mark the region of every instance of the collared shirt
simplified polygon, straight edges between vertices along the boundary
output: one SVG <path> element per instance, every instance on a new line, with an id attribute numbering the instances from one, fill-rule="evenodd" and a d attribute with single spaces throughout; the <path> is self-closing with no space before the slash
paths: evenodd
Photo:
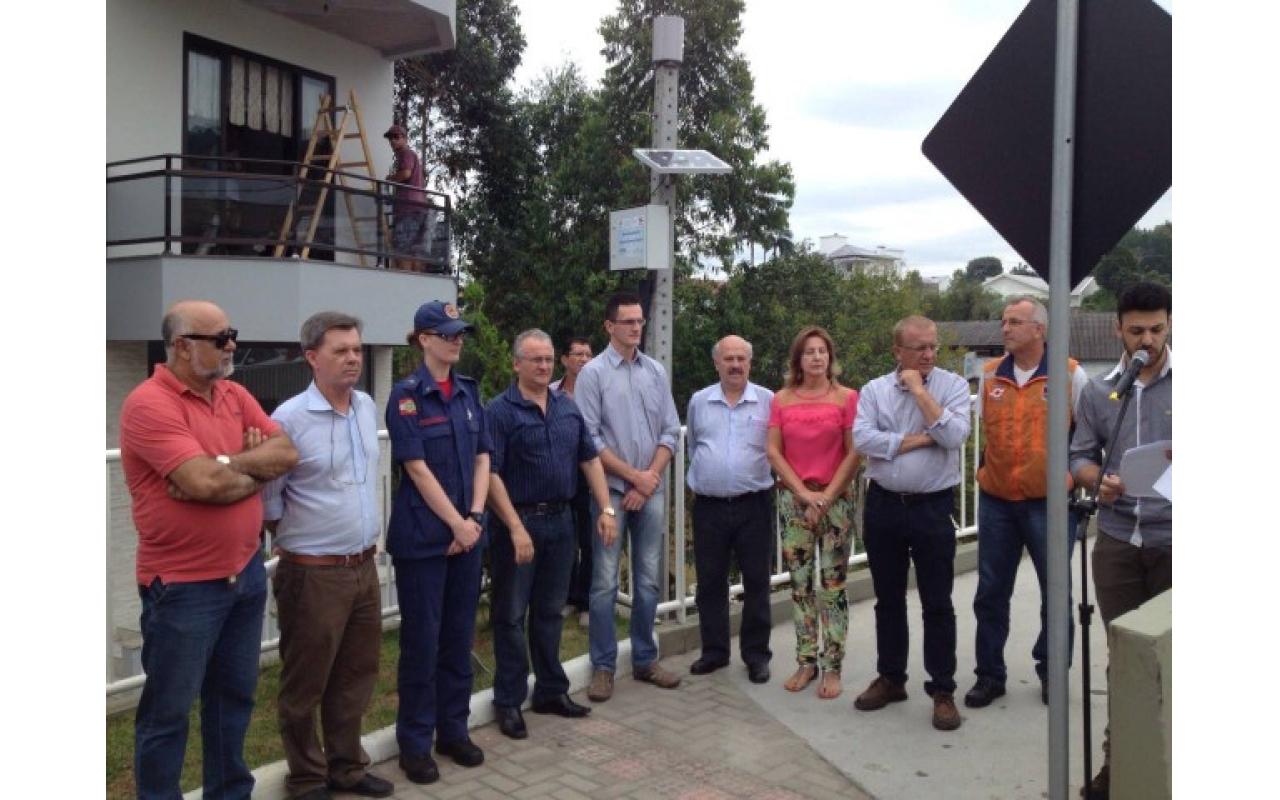
<path id="1" fill-rule="evenodd" d="M 489 469 L 501 478 L 513 505 L 572 500 L 576 492 L 579 465 L 596 457 L 597 451 L 587 431 L 586 424 L 574 401 L 567 395 L 554 391 L 548 391 L 546 413 L 535 403 L 523 397 L 514 381 L 505 392 L 490 402 L 485 410 L 493 447 Z"/>
<path id="2" fill-rule="evenodd" d="M 378 468 L 377 417 L 373 399 L 364 392 L 354 390 L 346 414 L 336 411 L 313 382 L 304 391 L 281 404 L 272 415 L 290 437 L 299 454 L 298 464 L 292 471 L 270 483 L 263 492 L 265 520 L 280 520 L 273 543 L 286 551 L 308 555 L 347 555 L 360 553 L 375 544 L 382 529 L 377 498 Z"/>
<path id="3" fill-rule="evenodd" d="M 167 493 L 168 476 L 183 463 L 197 457 L 241 453 L 245 428 L 257 427 L 268 437 L 281 430 L 243 386 L 227 379 L 213 382 L 210 402 L 192 390 L 162 364 L 126 398 L 121 411 L 120 430 L 121 462 L 132 501 L 133 518 L 138 534 L 135 577 L 140 585 L 148 585 L 158 576 L 164 583 L 212 580 L 238 574 L 259 549 L 262 524 L 262 497 L 257 491 L 229 505 L 176 500 Z"/>
<path id="4" fill-rule="evenodd" d="M 722 385 L 717 383 L 697 391 L 690 399 L 687 412 L 687 449 L 691 455 L 686 484 L 697 494 L 724 498 L 772 488 L 773 480 L 765 450 L 772 392 L 753 383 L 748 383 L 737 403 L 731 407 L 725 398 Z"/>
<path id="5" fill-rule="evenodd" d="M 933 424 L 927 426 L 915 398 L 899 379 L 897 370 L 872 380 L 861 390 L 854 428 L 855 448 L 867 458 L 866 475 L 887 490 L 906 493 L 924 493 L 937 491 L 957 485 L 961 481 L 960 460 L 963 445 L 970 433 L 970 393 L 967 380 L 952 372 L 934 366 L 924 381 L 925 390 L 942 408 L 942 413 Z M 934 446 L 918 448 L 906 453 L 899 453 L 904 435 L 925 432 L 936 442 Z"/>
<path id="6" fill-rule="evenodd" d="M 394 462 L 400 465 L 399 486 L 388 525 L 386 549 L 394 558 L 415 559 L 444 555 L 453 536 L 449 526 L 432 511 L 403 467 L 403 461 L 422 460 L 435 478 L 455 509 L 464 517 L 470 512 L 473 500 L 475 461 L 478 455 L 492 451 L 477 384 L 470 378 L 451 372 L 453 392 L 447 400 L 424 364 L 420 365 L 411 376 L 397 383 L 389 395 L 385 418 Z"/>
<path id="7" fill-rule="evenodd" d="M 665 369 L 657 361 L 636 350 L 634 359 L 626 361 L 611 343 L 580 370 L 573 397 L 587 423 L 588 430 L 598 450 L 607 448 L 634 469 L 648 469 L 658 446 L 665 447 L 675 454 L 680 422 Z M 630 487 L 619 477 L 608 473 L 608 482 L 611 489 L 624 493 Z"/>

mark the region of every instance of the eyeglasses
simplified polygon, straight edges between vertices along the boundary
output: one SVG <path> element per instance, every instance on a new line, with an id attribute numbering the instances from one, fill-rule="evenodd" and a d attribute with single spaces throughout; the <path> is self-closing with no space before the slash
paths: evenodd
<path id="1" fill-rule="evenodd" d="M 437 337 L 448 343 L 456 343 L 464 340 L 466 334 L 464 330 L 453 334 L 444 334 L 433 331 L 425 331 L 425 335 Z"/>
<path id="2" fill-rule="evenodd" d="M 1008 318 L 1001 321 L 1003 325 L 1007 325 L 1011 327 L 1017 327 L 1035 322 L 1034 320 L 1026 319 Z"/>
<path id="3" fill-rule="evenodd" d="M 922 344 L 920 345 L 912 346 L 898 345 L 901 349 L 915 353 L 936 352 L 940 349 L 938 344 Z"/>
<path id="4" fill-rule="evenodd" d="M 646 324 L 647 320 L 640 318 L 635 319 L 624 319 L 612 320 L 612 323 L 617 325 L 641 327 Z"/>
<path id="5" fill-rule="evenodd" d="M 215 334 L 179 334 L 177 338 L 182 338 L 190 340 L 199 340 L 212 342 L 217 349 L 224 349 L 228 342 L 236 342 L 238 337 L 238 330 L 232 328 L 228 328 Z"/>
<path id="6" fill-rule="evenodd" d="M 553 366 L 555 362 L 554 356 L 541 356 L 527 357 L 521 356 L 521 360 L 530 363 L 537 365 L 542 365 Z"/>

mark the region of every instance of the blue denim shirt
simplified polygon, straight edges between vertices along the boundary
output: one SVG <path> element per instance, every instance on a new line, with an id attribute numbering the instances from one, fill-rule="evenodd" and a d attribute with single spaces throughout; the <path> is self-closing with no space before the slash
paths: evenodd
<path id="1" fill-rule="evenodd" d="M 572 399 L 559 391 L 549 391 L 545 417 L 538 405 L 524 398 L 515 382 L 506 391 L 487 405 L 486 415 L 493 447 L 490 464 L 491 472 L 499 475 L 514 505 L 572 500 L 577 488 L 579 464 L 595 458 L 597 453 L 581 413 Z"/>
<path id="2" fill-rule="evenodd" d="M 400 479 L 388 526 L 386 550 L 396 559 L 415 559 L 443 555 L 454 537 L 448 525 L 432 511 L 403 467 L 403 462 L 422 459 L 459 513 L 465 517 L 471 509 L 476 455 L 492 451 L 477 384 L 470 378 L 452 373 L 453 391 L 450 399 L 446 401 L 425 365 L 421 365 L 411 376 L 397 383 L 390 393 L 385 418 L 391 446 L 392 461 L 399 465 Z"/>

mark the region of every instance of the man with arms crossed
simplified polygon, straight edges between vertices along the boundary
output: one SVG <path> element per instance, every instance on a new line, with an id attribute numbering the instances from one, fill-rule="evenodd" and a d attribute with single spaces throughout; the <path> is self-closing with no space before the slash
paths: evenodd
<path id="1" fill-rule="evenodd" d="M 1100 481 L 1097 533 L 1092 555 L 1092 568 L 1099 610 L 1105 625 L 1172 587 L 1172 504 L 1163 497 L 1133 497 L 1115 472 L 1100 476 L 1104 451 L 1115 451 L 1112 466 L 1117 470 L 1122 453 L 1134 447 L 1172 439 L 1172 381 L 1171 348 L 1167 345 L 1171 330 L 1171 293 L 1159 284 L 1139 283 L 1121 293 L 1118 303 L 1116 333 L 1123 343 L 1124 354 L 1116 368 L 1104 378 L 1092 380 L 1080 400 L 1077 423 L 1070 450 L 1070 467 L 1078 484 L 1091 490 Z M 1109 396 L 1137 350 L 1144 350 L 1150 358 L 1134 383 L 1132 400 L 1115 441 L 1109 441 L 1121 403 Z M 1104 765 L 1081 795 L 1092 800 L 1105 800 L 1109 795 L 1109 739 L 1104 741 Z"/>
<path id="2" fill-rule="evenodd" d="M 1010 625 L 1010 602 L 1023 549 L 1029 552 L 1041 590 L 1041 629 L 1032 650 L 1043 703 L 1048 703 L 1046 598 L 1047 571 L 1046 462 L 1047 458 L 1048 368 L 1046 352 L 1047 310 L 1035 297 L 1011 298 L 1003 311 L 1001 323 L 1006 355 L 987 363 L 979 393 L 979 413 L 984 424 L 982 462 L 977 474 L 981 495 L 978 504 L 978 585 L 973 603 L 977 626 L 975 641 L 977 682 L 964 698 L 966 707 L 984 707 L 1005 693 L 1007 672 L 1003 653 Z M 1069 358 L 1073 409 L 1089 380 L 1081 366 Z M 1074 541 L 1075 517 L 1068 515 L 1069 542 Z M 1066 481 L 1055 484 L 1055 491 L 1067 489 Z"/>
<path id="3" fill-rule="evenodd" d="M 204 793 L 211 797 L 248 798 L 255 782 L 243 759 L 243 744 L 253 707 L 266 594 L 266 577 L 261 553 L 262 485 L 293 468 L 298 455 L 287 437 L 243 387 L 229 380 L 237 335 L 222 309 L 209 301 L 179 301 L 166 312 L 160 329 L 168 360 L 127 396 L 121 412 L 121 458 L 138 536 L 136 575 L 142 603 L 143 664 L 146 680 L 136 714 L 134 768 L 139 799 L 179 797 L 190 708 L 200 697 Z"/>
<path id="4" fill-rule="evenodd" d="M 686 482 L 695 495 L 693 524 L 701 655 L 689 668 L 694 675 L 706 674 L 729 664 L 730 646 L 728 583 L 730 553 L 737 559 L 745 590 L 740 635 L 740 652 L 752 683 L 766 683 L 769 679 L 771 617 L 769 605 L 770 557 L 773 550 L 773 480 L 765 448 L 773 392 L 749 381 L 752 353 L 751 344 L 737 335 L 724 336 L 712 349 L 712 356 L 720 381 L 695 393 L 689 401 L 687 443 L 692 457 Z"/>
<path id="5" fill-rule="evenodd" d="M 879 676 L 854 702 L 857 709 L 870 712 L 906 698 L 906 669 L 909 641 L 906 594 L 909 563 L 914 563 L 924 628 L 924 664 L 930 678 L 923 687 L 934 703 L 932 725 L 939 730 L 956 730 L 962 722 L 954 703 L 956 656 L 956 630 L 952 594 L 956 540 L 952 518 L 955 488 L 960 482 L 960 455 L 971 428 L 969 386 L 963 377 L 935 366 L 939 340 L 934 322 L 922 316 L 909 316 L 895 324 L 892 340 L 897 369 L 868 383 L 860 394 L 854 429 L 855 448 L 866 457 L 870 482 L 864 513 L 865 547 L 877 600 L 875 610 Z"/>
<path id="6" fill-rule="evenodd" d="M 609 478 L 610 505 L 602 509 L 595 503 L 594 514 L 618 512 L 618 538 L 607 544 L 598 538 L 593 541 L 593 575 L 590 602 L 589 653 L 594 673 L 587 697 L 601 703 L 612 696 L 617 650 L 614 617 L 622 536 L 630 534 L 629 554 L 634 567 L 633 605 L 630 626 L 634 678 L 665 688 L 676 688 L 681 678 L 660 665 L 653 630 L 660 582 L 659 565 L 664 538 L 665 494 L 662 476 L 677 446 L 680 424 L 666 371 L 658 362 L 638 351 L 645 322 L 639 297 L 625 292 L 616 294 L 607 302 L 604 326 L 611 340 L 607 347 L 581 370 L 574 394 Z"/>
<path id="7" fill-rule="evenodd" d="M 326 800 L 331 789 L 373 797 L 391 796 L 394 784 L 367 771 L 371 760 L 360 744 L 361 718 L 372 696 L 378 672 L 381 637 L 379 578 L 374 558 L 382 524 L 377 495 L 378 458 L 377 413 L 371 396 L 356 389 L 362 370 L 361 321 L 341 312 L 327 311 L 313 315 L 301 326 L 301 347 L 315 378 L 305 391 L 284 402 L 273 414 L 300 452 L 299 466 L 270 484 L 264 494 L 265 515 L 280 561 L 272 582 L 279 618 L 282 668 L 277 711 L 289 774 L 285 785 L 291 798 Z M 325 747 L 315 735 L 318 710 Z"/>
<path id="8" fill-rule="evenodd" d="M 515 739 L 526 739 L 527 731 L 520 710 L 528 691 L 529 659 L 526 655 L 525 618 L 528 614 L 528 649 L 536 678 L 532 703 L 533 712 L 581 718 L 591 711 L 568 698 L 569 681 L 560 663 L 559 648 L 563 623 L 561 608 L 567 595 L 576 544 L 570 507 L 580 468 L 600 508 L 610 508 L 604 472 L 580 412 L 568 396 L 547 389 L 555 362 L 551 338 L 536 328 L 517 335 L 513 346 L 515 383 L 486 407 L 492 442 L 488 504 L 497 517 L 490 546 L 495 660 L 494 703 L 501 733 Z M 615 517 L 603 512 L 598 518 L 598 535 L 609 544 L 616 536 Z"/>

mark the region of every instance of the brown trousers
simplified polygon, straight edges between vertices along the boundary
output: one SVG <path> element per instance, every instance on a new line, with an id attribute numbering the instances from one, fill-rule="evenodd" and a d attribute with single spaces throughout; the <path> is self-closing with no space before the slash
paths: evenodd
<path id="1" fill-rule="evenodd" d="M 331 782 L 341 788 L 360 781 L 371 761 L 360 744 L 361 719 L 371 699 L 378 673 L 381 639 L 381 614 L 378 575 L 373 558 L 358 566 L 305 566 L 282 560 L 272 582 L 279 618 L 282 669 L 278 707 L 279 724 L 289 771 L 287 790 L 292 798 Z M 324 743 L 323 750 L 315 732 L 317 708 Z"/>

